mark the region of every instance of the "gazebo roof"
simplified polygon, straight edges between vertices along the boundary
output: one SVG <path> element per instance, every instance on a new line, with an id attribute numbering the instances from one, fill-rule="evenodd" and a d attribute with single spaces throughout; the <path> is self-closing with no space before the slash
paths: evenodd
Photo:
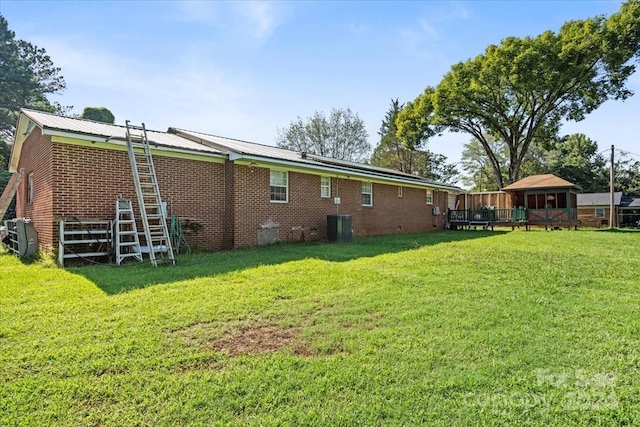
<path id="1" fill-rule="evenodd" d="M 570 188 L 581 190 L 579 186 L 552 174 L 543 174 L 541 175 L 533 175 L 522 179 L 507 186 L 501 189 L 504 191 L 515 191 L 526 190 L 547 189 Z"/>

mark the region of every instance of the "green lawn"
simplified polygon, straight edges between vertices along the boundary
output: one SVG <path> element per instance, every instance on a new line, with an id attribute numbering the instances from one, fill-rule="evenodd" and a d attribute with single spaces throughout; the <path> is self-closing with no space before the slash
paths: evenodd
<path id="1" fill-rule="evenodd" d="M 43 260 L 27 265 L 0 251 L 0 426 L 28 425 L 165 426 L 188 425 L 399 425 L 534 425 L 539 426 L 640 425 L 640 232 L 557 231 L 447 232 L 357 239 L 351 244 L 297 244 L 179 257 L 177 267 L 127 266 L 91 266 L 62 270 Z"/>

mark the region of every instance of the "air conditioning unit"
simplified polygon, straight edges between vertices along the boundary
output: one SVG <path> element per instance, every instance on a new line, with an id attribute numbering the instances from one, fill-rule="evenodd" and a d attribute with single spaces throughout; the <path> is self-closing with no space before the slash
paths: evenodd
<path id="1" fill-rule="evenodd" d="M 435 208 L 434 206 L 432 210 L 433 214 L 434 215 L 439 215 L 440 213 L 440 209 L 437 205 Z"/>

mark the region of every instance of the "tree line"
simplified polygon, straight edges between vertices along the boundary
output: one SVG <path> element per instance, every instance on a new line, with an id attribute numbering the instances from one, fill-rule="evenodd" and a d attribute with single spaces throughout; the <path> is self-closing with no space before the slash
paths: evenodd
<path id="1" fill-rule="evenodd" d="M 330 110 L 329 114 L 320 111 L 305 119 L 299 117 L 277 133 L 276 144 L 280 147 L 316 155 L 358 162 L 364 162 L 445 183 L 461 183 L 471 190 L 484 191 L 497 190 L 527 175 L 539 173 L 552 173 L 582 186 L 585 192 L 599 192 L 608 190 L 608 171 L 605 158 L 595 142 L 583 134 L 560 135 L 561 123 L 568 121 L 580 121 L 608 100 L 624 100 L 633 94 L 626 84 L 640 58 L 640 0 L 626 0 L 616 14 L 566 22 L 557 32 L 547 31 L 535 37 L 509 37 L 473 58 L 453 65 L 437 86 L 429 86 L 413 100 L 402 104 L 394 98 L 381 122 L 378 144 L 372 149 L 362 118 L 348 108 Z M 16 40 L 5 19 L 0 15 L 0 139 L 0 188 L 4 187 L 9 176 L 6 168 L 19 107 L 26 107 L 65 115 L 72 109 L 48 100 L 49 95 L 62 93 L 66 85 L 60 69 L 55 66 L 45 50 L 22 40 Z M 449 163 L 447 158 L 430 150 L 428 144 L 437 144 L 437 136 L 446 131 L 461 132 L 470 135 L 470 140 L 464 147 L 460 164 Z M 640 196 L 640 161 L 618 156 L 616 189 Z M 115 121 L 113 114 L 105 107 L 87 107 L 79 117 L 110 123 Z"/>

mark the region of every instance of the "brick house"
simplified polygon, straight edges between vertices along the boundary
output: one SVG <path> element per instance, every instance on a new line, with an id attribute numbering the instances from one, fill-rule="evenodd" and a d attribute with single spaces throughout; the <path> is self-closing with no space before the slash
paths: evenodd
<path id="1" fill-rule="evenodd" d="M 577 199 L 578 207 L 578 217 L 582 225 L 586 227 L 608 227 L 610 218 L 610 203 L 611 205 L 610 193 L 589 193 L 579 194 Z M 636 227 L 640 226 L 640 198 L 626 196 L 621 192 L 614 192 L 614 208 L 614 227 Z"/>
<path id="2" fill-rule="evenodd" d="M 327 216 L 334 214 L 352 215 L 353 236 L 396 233 L 423 232 L 443 228 L 447 207 L 461 190 L 457 187 L 433 182 L 397 171 L 291 151 L 263 145 L 169 127 L 167 132 L 148 131 L 160 190 L 169 215 L 176 216 L 186 223 L 197 224 L 200 229 L 186 237 L 198 249 L 211 250 L 257 245 L 260 230 L 271 228 L 279 242 L 315 238 L 322 240 L 327 237 Z M 137 212 L 136 195 L 126 147 L 125 127 L 65 117 L 24 109 L 19 117 L 10 164 L 12 173 L 24 168 L 24 176 L 16 195 L 17 216 L 33 219 L 40 244 L 48 252 L 58 244 L 58 222 L 67 218 L 112 219 L 115 215 L 115 200 L 119 197 L 130 197 Z"/>

